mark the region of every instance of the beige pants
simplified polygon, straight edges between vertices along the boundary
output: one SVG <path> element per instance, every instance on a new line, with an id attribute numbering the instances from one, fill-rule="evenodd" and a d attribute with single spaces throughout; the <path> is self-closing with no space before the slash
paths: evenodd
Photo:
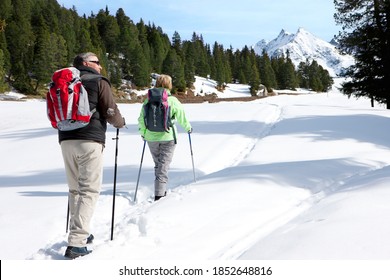
<path id="1" fill-rule="evenodd" d="M 85 247 L 86 240 L 90 233 L 90 224 L 101 189 L 102 178 L 103 150 L 103 145 L 96 142 L 85 140 L 67 140 L 61 142 L 61 148 L 64 161 L 69 190 L 70 227 L 68 239 L 68 245 L 76 247 Z"/>

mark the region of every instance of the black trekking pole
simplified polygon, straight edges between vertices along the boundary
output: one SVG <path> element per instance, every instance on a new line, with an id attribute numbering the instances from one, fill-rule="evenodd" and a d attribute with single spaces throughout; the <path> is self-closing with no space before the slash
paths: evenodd
<path id="1" fill-rule="evenodd" d="M 66 233 L 68 233 L 69 223 L 70 208 L 69 207 L 69 198 L 68 196 L 67 211 L 67 216 L 66 220 L 67 218 L 66 225 Z"/>
<path id="2" fill-rule="evenodd" d="M 115 205 L 116 187 L 117 168 L 118 147 L 119 132 L 119 128 L 117 128 L 116 134 L 116 138 L 112 138 L 112 140 L 116 140 L 115 160 L 114 174 L 114 178 L 113 195 L 113 199 L 112 214 L 111 233 L 111 240 L 113 240 L 114 222 Z"/>
<path id="3" fill-rule="evenodd" d="M 134 204 L 136 201 L 137 192 L 138 188 L 139 182 L 142 166 L 144 154 L 146 144 L 146 140 L 144 140 L 144 142 L 141 158 L 139 170 L 138 175 L 136 186 L 134 197 Z"/>
<path id="4" fill-rule="evenodd" d="M 193 153 L 191 139 L 191 132 L 188 132 L 189 139 L 190 149 L 191 156 L 192 162 L 193 172 L 194 182 L 196 182 L 195 169 L 194 162 Z"/>

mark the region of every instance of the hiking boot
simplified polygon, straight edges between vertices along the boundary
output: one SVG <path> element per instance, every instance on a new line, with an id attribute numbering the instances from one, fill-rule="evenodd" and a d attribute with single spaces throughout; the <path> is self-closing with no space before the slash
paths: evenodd
<path id="1" fill-rule="evenodd" d="M 90 244 L 93 243 L 94 237 L 92 234 L 90 234 L 87 239 L 86 242 L 86 244 Z"/>
<path id="2" fill-rule="evenodd" d="M 87 247 L 78 247 L 68 246 L 67 248 L 64 256 L 71 259 L 75 259 L 75 258 L 83 256 L 88 254 L 92 252 L 93 251 L 87 250 Z"/>
<path id="3" fill-rule="evenodd" d="M 165 195 L 159 196 L 155 196 L 155 199 L 153 200 L 157 201 L 163 197 L 165 197 L 167 193 L 166 191 L 164 194 Z"/>

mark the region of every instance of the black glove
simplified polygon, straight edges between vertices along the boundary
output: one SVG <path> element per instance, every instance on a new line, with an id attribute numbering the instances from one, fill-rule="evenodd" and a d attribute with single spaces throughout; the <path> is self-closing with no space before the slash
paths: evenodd
<path id="1" fill-rule="evenodd" d="M 189 134 L 193 132 L 193 129 L 192 126 L 188 132 Z"/>

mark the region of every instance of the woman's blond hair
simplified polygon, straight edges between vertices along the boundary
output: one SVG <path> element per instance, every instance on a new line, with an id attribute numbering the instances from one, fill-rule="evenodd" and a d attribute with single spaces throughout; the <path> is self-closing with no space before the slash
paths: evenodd
<path id="1" fill-rule="evenodd" d="M 156 87 L 162 87 L 171 90 L 172 88 L 172 80 L 171 76 L 163 74 L 161 75 L 159 75 L 156 80 Z"/>

